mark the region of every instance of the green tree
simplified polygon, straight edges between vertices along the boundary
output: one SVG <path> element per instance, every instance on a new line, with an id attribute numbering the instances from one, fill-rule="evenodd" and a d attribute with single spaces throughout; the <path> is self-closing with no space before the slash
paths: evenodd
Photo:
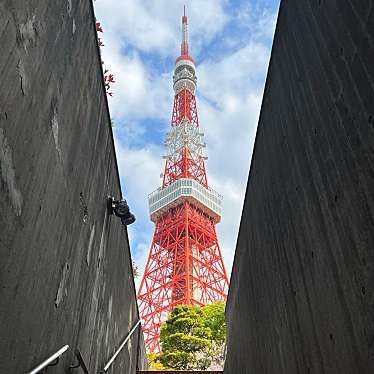
<path id="1" fill-rule="evenodd" d="M 150 353 L 147 355 L 148 361 L 148 368 L 149 370 L 158 371 L 163 371 L 167 369 L 163 365 L 160 361 L 160 355 L 156 353 Z"/>
<path id="2" fill-rule="evenodd" d="M 169 316 L 166 322 L 162 324 L 160 332 L 161 353 L 152 357 L 152 366 L 157 370 L 156 365 L 162 365 L 165 369 L 188 370 L 205 370 L 213 363 L 221 362 L 223 358 L 223 349 L 225 337 L 225 328 L 224 315 L 225 303 L 219 302 L 202 308 L 190 305 L 180 305 L 176 306 Z"/>
<path id="3" fill-rule="evenodd" d="M 203 322 L 205 326 L 210 328 L 212 333 L 212 345 L 210 349 L 210 355 L 211 361 L 208 370 L 222 370 L 224 363 L 225 341 L 226 336 L 225 313 L 225 302 L 219 301 L 214 304 L 207 305 L 202 309 L 203 313 Z"/>
<path id="4" fill-rule="evenodd" d="M 212 335 L 212 340 L 218 344 L 224 343 L 226 335 L 225 314 L 225 302 L 221 301 L 206 306 L 202 308 L 203 316 L 203 323 L 205 327 L 209 327 L 211 331 Z"/>
<path id="5" fill-rule="evenodd" d="M 168 368 L 180 370 L 186 370 L 197 369 L 204 370 L 209 366 L 210 362 L 208 354 L 211 344 L 211 331 L 209 327 L 205 327 L 203 320 L 203 312 L 199 307 L 190 305 L 177 305 L 170 314 L 166 322 L 161 326 L 160 335 L 160 339 L 162 351 L 159 358 L 161 363 Z"/>

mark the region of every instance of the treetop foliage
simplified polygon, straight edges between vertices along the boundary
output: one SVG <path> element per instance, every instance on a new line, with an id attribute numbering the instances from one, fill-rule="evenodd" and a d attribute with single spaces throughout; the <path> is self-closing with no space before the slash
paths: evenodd
<path id="1" fill-rule="evenodd" d="M 217 349 L 221 351 L 225 340 L 225 322 L 224 318 L 225 302 L 218 302 L 201 308 L 193 305 L 177 305 L 170 314 L 166 322 L 162 324 L 160 332 L 160 340 L 162 350 L 160 354 L 153 354 L 149 355 L 149 361 L 151 368 L 157 370 L 166 369 L 189 370 L 193 369 L 204 370 L 211 364 L 214 354 L 218 354 Z"/>
<path id="2" fill-rule="evenodd" d="M 225 303 L 221 301 L 216 302 L 216 303 L 205 306 L 202 310 L 203 315 L 204 325 L 210 329 L 212 333 L 212 340 L 218 343 L 224 343 L 226 335 L 225 316 Z"/>

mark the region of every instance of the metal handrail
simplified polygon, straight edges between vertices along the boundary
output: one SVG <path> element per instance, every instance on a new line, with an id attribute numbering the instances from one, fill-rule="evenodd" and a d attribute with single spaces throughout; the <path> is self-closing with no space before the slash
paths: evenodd
<path id="1" fill-rule="evenodd" d="M 59 357 L 69 349 L 69 345 L 65 345 L 60 349 L 40 364 L 29 372 L 26 374 L 36 374 L 46 367 L 50 365 L 53 362 L 59 359 Z M 130 331 L 124 340 L 114 354 L 107 363 L 103 369 L 104 373 L 107 372 L 107 371 L 114 361 L 123 348 L 129 340 L 132 335 L 140 324 L 141 322 L 139 319 L 137 322 Z M 73 368 L 81 366 L 81 363 L 78 356 L 77 356 L 79 361 L 79 365 L 71 367 Z"/>
<path id="2" fill-rule="evenodd" d="M 138 326 L 141 322 L 139 319 L 136 324 L 134 326 L 130 331 L 124 340 L 114 354 L 110 359 L 103 369 L 104 373 L 107 372 L 107 371 L 114 361 L 123 348 L 130 338 Z"/>
<path id="3" fill-rule="evenodd" d="M 29 372 L 27 373 L 30 374 L 35 374 L 39 372 L 44 368 L 47 366 L 48 366 L 54 361 L 57 359 L 65 352 L 69 349 L 69 345 L 65 345 L 59 350 L 39 365 Z"/>

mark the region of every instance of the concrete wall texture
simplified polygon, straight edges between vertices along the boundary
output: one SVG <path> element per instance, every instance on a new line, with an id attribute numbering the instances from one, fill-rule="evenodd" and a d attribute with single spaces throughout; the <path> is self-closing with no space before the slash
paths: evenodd
<path id="1" fill-rule="evenodd" d="M 225 373 L 330 373 L 374 373 L 374 1 L 367 0 L 284 0 L 281 4 L 262 106 L 240 227 L 226 313 L 228 327 L 227 356 Z"/>
<path id="2" fill-rule="evenodd" d="M 119 198 L 121 193 L 108 111 L 96 38 L 93 11 L 91 1 L 50 0 L 5 0 L 0 2 L 0 248 L 0 373 L 25 373 L 66 344 L 79 349 L 90 371 L 94 373 L 101 369 L 138 319 L 138 313 L 126 230 L 115 216 L 108 215 L 106 201 L 108 194 Z M 139 368 L 144 368 L 144 349 L 141 335 L 135 333 L 114 364 L 111 373 L 134 373 L 138 361 Z M 53 373 L 65 373 L 69 365 L 75 361 L 70 350 L 53 369 Z M 142 342 L 138 351 L 138 338 Z"/>

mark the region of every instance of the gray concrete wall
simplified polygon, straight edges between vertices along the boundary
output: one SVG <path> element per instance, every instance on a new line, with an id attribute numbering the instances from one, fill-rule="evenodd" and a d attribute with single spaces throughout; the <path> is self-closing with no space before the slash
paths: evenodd
<path id="1" fill-rule="evenodd" d="M 0 2 L 0 298 L 0 373 L 21 373 L 27 371 L 66 344 L 79 349 L 91 372 L 95 373 L 103 367 L 138 318 L 127 233 L 117 217 L 108 215 L 106 201 L 108 194 L 119 198 L 121 194 L 106 97 L 103 84 L 91 1 L 5 0 Z M 144 367 L 144 350 L 142 344 L 137 350 L 139 335 L 135 333 L 129 344 L 120 355 L 110 373 L 134 373 L 137 360 L 140 367 Z M 69 351 L 54 369 L 53 373 L 65 373 L 67 368 L 75 359 Z"/>
<path id="2" fill-rule="evenodd" d="M 246 194 L 237 246 L 226 313 L 228 329 L 227 355 L 225 373 L 302 373 L 355 374 L 374 373 L 374 88 L 374 2 L 366 0 L 284 0 L 281 5 Z"/>

